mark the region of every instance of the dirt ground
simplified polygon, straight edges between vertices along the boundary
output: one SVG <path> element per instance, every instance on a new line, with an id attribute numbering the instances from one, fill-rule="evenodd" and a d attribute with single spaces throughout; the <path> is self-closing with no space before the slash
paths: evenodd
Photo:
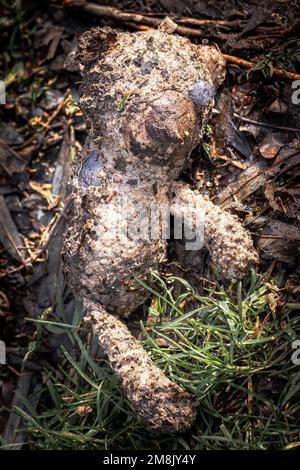
<path id="1" fill-rule="evenodd" d="M 216 110 L 206 131 L 203 144 L 194 150 L 190 164 L 181 177 L 221 205 L 239 216 L 252 235 L 261 260 L 258 272 L 266 276 L 266 281 L 275 273 L 280 279 L 280 289 L 272 300 L 271 310 L 276 313 L 287 302 L 298 308 L 300 304 L 300 283 L 299 254 L 300 226 L 300 98 L 296 81 L 300 79 L 299 3 L 295 1 L 244 1 L 222 1 L 130 0 L 125 1 L 86 2 L 58 1 L 50 2 L 20 1 L 11 6 L 9 2 L 0 1 L 1 72 L 0 77 L 6 84 L 6 104 L 0 104 L 0 241 L 0 339 L 6 343 L 7 366 L 0 366 L 0 430 L 6 441 L 18 442 L 13 430 L 20 425 L 20 418 L 10 412 L 12 405 L 18 403 L 20 394 L 26 395 L 41 388 L 44 369 L 55 369 L 60 359 L 58 347 L 62 342 L 68 348 L 68 337 L 53 333 L 41 338 L 29 318 L 46 318 L 49 312 L 59 316 L 62 301 L 66 319 L 70 318 L 74 310 L 74 300 L 63 274 L 61 252 L 67 202 L 70 162 L 80 152 L 86 136 L 86 129 L 78 103 L 78 88 L 81 78 L 77 65 L 66 65 L 66 58 L 72 50 L 77 35 L 95 25 L 108 25 L 132 31 L 156 27 L 165 15 L 172 16 L 178 25 L 178 32 L 188 36 L 197 43 L 215 43 L 227 59 L 227 78 L 217 99 Z M 191 260 L 191 269 L 187 276 L 200 290 L 215 278 L 205 254 Z M 170 245 L 170 261 L 178 261 L 178 256 Z M 184 277 L 186 273 L 177 265 L 177 273 Z M 40 403 L 32 401 L 32 406 L 38 407 Z"/>

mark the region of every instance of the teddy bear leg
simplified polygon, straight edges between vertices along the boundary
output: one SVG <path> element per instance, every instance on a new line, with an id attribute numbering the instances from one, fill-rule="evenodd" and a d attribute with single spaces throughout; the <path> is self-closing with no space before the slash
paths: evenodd
<path id="1" fill-rule="evenodd" d="M 123 392 L 137 415 L 143 419 L 152 429 L 159 433 L 172 433 L 181 432 L 191 427 L 196 415 L 196 399 L 177 384 L 168 379 L 163 372 L 152 361 L 140 343 L 132 335 L 124 323 L 113 315 L 107 313 L 103 307 L 85 298 L 84 305 L 86 314 L 85 321 L 92 326 L 94 334 L 99 338 L 99 342 L 108 358 L 112 368 L 120 380 Z"/>

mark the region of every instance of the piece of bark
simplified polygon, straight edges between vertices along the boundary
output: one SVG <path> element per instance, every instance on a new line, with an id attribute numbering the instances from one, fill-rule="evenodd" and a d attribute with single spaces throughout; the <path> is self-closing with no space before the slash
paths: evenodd
<path id="1" fill-rule="evenodd" d="M 286 171 L 299 165 L 300 152 L 296 141 L 282 148 L 279 152 L 272 166 L 269 166 L 268 161 L 258 161 L 256 162 L 241 173 L 235 180 L 219 193 L 216 202 L 224 207 L 228 207 L 237 199 L 241 202 L 268 182 L 281 174 L 281 173 Z"/>
<path id="2" fill-rule="evenodd" d="M 14 222 L 6 205 L 5 200 L 2 194 L 0 194 L 0 218 L 1 222 L 0 227 L 0 239 L 3 246 L 8 253 L 15 259 L 25 265 L 25 260 L 22 253 L 23 247 L 22 241 L 20 235 L 16 226 Z"/>

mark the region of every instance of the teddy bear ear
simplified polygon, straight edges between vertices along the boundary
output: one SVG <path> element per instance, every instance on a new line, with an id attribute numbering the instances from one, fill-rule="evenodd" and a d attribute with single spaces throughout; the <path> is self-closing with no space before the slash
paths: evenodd
<path id="1" fill-rule="evenodd" d="M 222 54 L 219 49 L 215 46 L 205 45 L 200 45 L 202 46 L 197 46 L 201 55 L 202 59 L 204 59 L 207 65 L 207 67 L 210 72 L 212 80 L 214 86 L 217 87 L 222 84 L 225 78 L 226 72 L 226 62 Z"/>
<path id="2" fill-rule="evenodd" d="M 108 27 L 99 28 L 101 27 L 96 27 L 85 32 L 75 39 L 72 49 L 69 53 L 65 62 L 67 69 L 72 68 L 77 64 L 81 71 L 87 70 L 95 62 L 100 59 L 103 54 L 115 43 L 117 36 L 117 31 Z"/>

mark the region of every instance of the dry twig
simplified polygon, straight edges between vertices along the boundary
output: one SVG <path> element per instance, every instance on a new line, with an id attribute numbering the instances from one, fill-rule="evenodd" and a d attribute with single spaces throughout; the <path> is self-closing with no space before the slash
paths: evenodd
<path id="1" fill-rule="evenodd" d="M 256 63 L 249 61 L 245 60 L 238 57 L 229 55 L 227 54 L 223 54 L 223 56 L 228 62 L 236 64 L 250 69 L 254 67 Z M 299 80 L 300 78 L 300 74 L 295 73 L 276 68 L 273 68 L 273 74 L 283 78 L 287 78 L 295 80 Z"/>
<path id="2" fill-rule="evenodd" d="M 71 0 L 66 5 L 78 7 L 91 14 L 107 17 L 125 23 L 126 25 L 142 31 L 147 30 L 155 29 L 161 24 L 161 18 L 153 16 L 143 15 L 139 13 L 130 12 L 126 12 L 112 6 L 94 4 L 90 2 Z M 206 38 L 208 36 L 214 39 L 219 40 L 228 39 L 228 33 L 221 32 L 222 27 L 226 27 L 226 30 L 232 32 L 233 28 L 238 25 L 238 21 L 214 20 L 172 16 L 170 17 L 177 25 L 176 32 L 183 35 Z M 233 56 L 226 54 L 222 56 L 229 62 L 248 68 L 254 67 L 255 63 Z M 295 80 L 300 79 L 300 74 L 283 70 L 278 68 L 273 68 L 274 75 Z M 216 32 L 202 28 L 207 26 L 217 28 Z M 184 26 L 180 24 L 187 24 L 194 27 L 196 28 Z"/>

